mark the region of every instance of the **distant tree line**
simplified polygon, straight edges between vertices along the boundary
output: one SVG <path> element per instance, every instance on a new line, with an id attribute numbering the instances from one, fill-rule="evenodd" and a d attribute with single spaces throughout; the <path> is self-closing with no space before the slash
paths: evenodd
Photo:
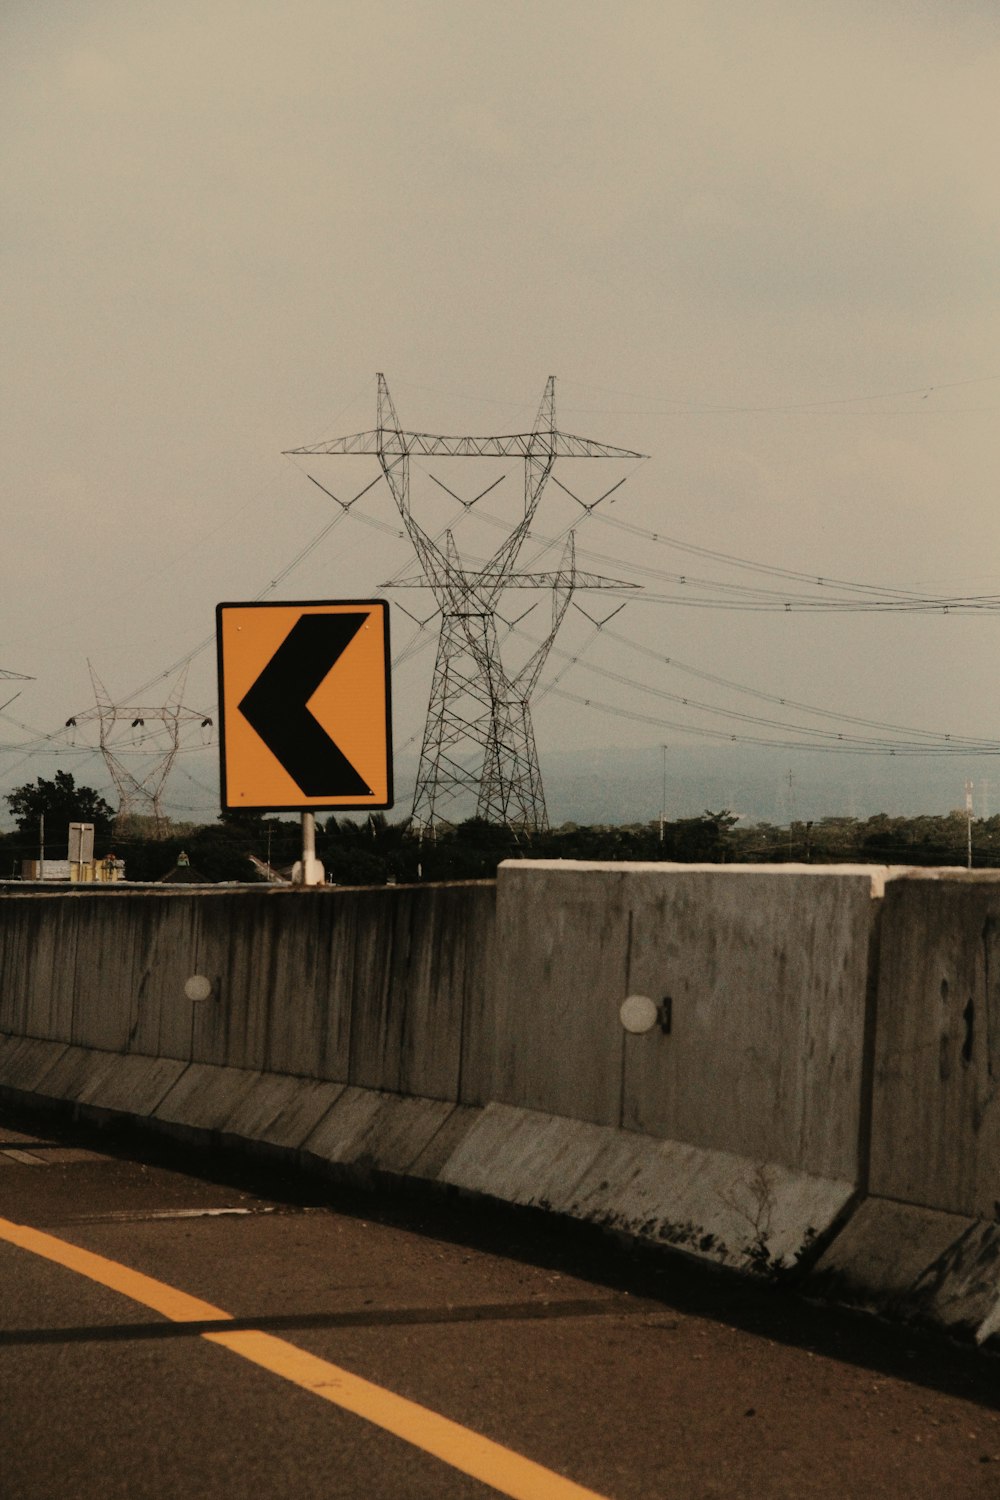
<path id="1" fill-rule="evenodd" d="M 416 833 L 406 819 L 392 821 L 379 812 L 360 819 L 332 816 L 317 820 L 317 852 L 332 883 L 343 884 L 492 879 L 501 860 L 522 858 L 545 859 L 722 863 L 845 862 L 933 866 L 966 864 L 967 815 L 959 810 L 942 816 L 846 818 L 828 817 L 784 827 L 764 822 L 741 827 L 737 817 L 725 809 L 686 819 L 625 825 L 564 826 L 532 836 L 475 819 L 437 827 L 433 837 Z M 209 881 L 266 880 L 262 865 L 287 874 L 302 850 L 299 819 L 244 812 L 226 812 L 210 825 L 169 823 L 157 832 L 150 819 L 136 818 L 113 830 L 113 810 L 95 789 L 76 785 L 71 774 L 59 770 L 53 779 L 24 785 L 5 796 L 18 828 L 0 836 L 0 878 L 17 878 L 21 860 L 39 857 L 39 820 L 44 813 L 46 858 L 66 859 L 69 822 L 94 822 L 97 858 L 112 854 L 125 861 L 127 878 L 154 882 L 175 871 L 183 855 L 192 874 Z M 1000 820 L 999 816 L 972 823 L 973 864 L 979 868 L 1000 866 Z"/>

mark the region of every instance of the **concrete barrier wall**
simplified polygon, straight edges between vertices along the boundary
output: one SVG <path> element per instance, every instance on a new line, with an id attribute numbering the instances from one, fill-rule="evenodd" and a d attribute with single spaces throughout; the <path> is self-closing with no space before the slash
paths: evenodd
<path id="1" fill-rule="evenodd" d="M 906 1320 L 939 1326 L 994 1349 L 1000 1348 L 1000 1047 L 1000 880 L 993 873 L 913 872 L 887 883 L 882 917 L 871 1096 L 871 1154 L 866 1197 L 820 1259 L 813 1274 L 816 1291 Z"/>
<path id="2" fill-rule="evenodd" d="M 877 871 L 508 862 L 493 883 L 344 890 L 137 891 L 13 894 L 0 897 L 0 1031 L 120 1052 L 295 1076 L 481 1106 L 493 1102 L 760 1159 L 823 1176 L 856 1180 L 863 1120 L 862 1079 L 875 922 L 884 875 Z M 634 991 L 672 1000 L 672 1030 L 630 1037 L 619 1023 L 620 1003 Z M 191 1003 L 183 987 L 192 973 L 212 979 L 213 998 Z"/>
<path id="3" fill-rule="evenodd" d="M 339 890 L 139 891 L 15 894 L 0 896 L 0 1031 L 113 1051 L 293 1075 L 457 1101 L 463 1076 L 463 1013 L 481 1011 L 492 966 L 494 891 L 490 883 L 447 886 Z M 213 998 L 193 1004 L 184 994 L 185 981 L 196 973 L 213 980 Z M 467 1064 L 474 1085 L 478 1066 L 471 1044 Z"/>
<path id="4" fill-rule="evenodd" d="M 887 888 L 880 971 L 873 1107 L 871 1193 L 946 1212 L 988 1218 L 1000 1217 L 1000 881 L 989 875 L 897 881 Z"/>
<path id="5" fill-rule="evenodd" d="M 491 1096 L 498 1101 L 778 1163 L 822 1176 L 857 1179 L 860 1161 L 865 1043 L 871 1024 L 871 980 L 877 911 L 884 870 L 553 863 L 505 864 L 498 882 L 498 949 L 505 957 L 497 976 L 497 1028 Z M 620 1025 L 619 1008 L 630 992 L 671 1001 L 671 1030 L 629 1036 Z"/>
<path id="6" fill-rule="evenodd" d="M 1000 1342 L 1000 879 L 991 876 L 846 867 L 727 867 L 509 862 L 494 884 L 343 890 L 115 891 L 0 895 L 0 1088 L 136 1117 L 195 1136 L 249 1141 L 333 1168 L 406 1175 L 594 1221 L 745 1269 L 772 1271 L 812 1259 L 814 1289 Z M 670 1031 L 625 1034 L 618 1010 L 630 992 L 672 1002 Z M 192 1004 L 183 985 L 196 972 L 213 980 L 212 998 Z"/>

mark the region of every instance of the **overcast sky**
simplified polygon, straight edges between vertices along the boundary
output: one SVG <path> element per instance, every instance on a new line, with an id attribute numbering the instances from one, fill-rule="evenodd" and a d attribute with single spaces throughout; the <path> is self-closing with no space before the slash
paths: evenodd
<path id="1" fill-rule="evenodd" d="M 1000 135 L 1000 9 L 970 0 L 830 0 L 478 3 L 474 0 L 121 0 L 7 0 L 1 22 L 4 230 L 4 584 L 0 614 L 0 667 L 33 676 L 0 724 L 3 745 L 26 743 L 93 705 L 88 658 L 118 704 L 165 702 L 164 684 L 135 693 L 213 633 L 216 602 L 257 597 L 337 513 L 309 474 L 344 495 L 373 474 L 283 458 L 282 450 L 375 426 L 375 372 L 387 373 L 403 426 L 442 434 L 525 430 L 549 374 L 556 374 L 559 427 L 650 455 L 604 508 L 577 529 L 581 565 L 664 596 L 693 590 L 672 574 L 801 593 L 806 587 L 676 551 L 642 532 L 800 572 L 946 596 L 1000 593 L 1000 512 L 996 500 L 1000 379 L 997 152 Z M 755 689 L 849 715 L 941 732 L 997 739 L 998 615 L 751 613 L 644 600 L 628 604 L 603 635 L 572 611 L 553 654 L 535 715 L 540 755 L 579 746 L 696 744 L 676 723 L 788 738 L 643 694 L 641 684 L 776 718 L 774 707 L 659 666 L 636 645 Z M 417 569 L 382 484 L 343 521 L 267 598 L 353 598 Z M 419 736 L 435 648 L 427 627 L 394 679 L 397 744 Z M 102 763 L 78 751 L 71 757 L 0 754 L 0 791 L 60 764 L 106 787 Z M 555 568 L 559 552 L 541 547 L 583 512 L 554 488 L 524 561 Z M 167 799 L 179 810 L 215 784 L 211 748 L 187 756 Z M 214 653 L 193 657 L 184 701 L 207 712 L 216 704 Z M 473 515 L 455 537 L 470 560 L 487 555 Z M 444 477 L 470 496 L 483 486 L 467 469 Z M 389 594 L 423 618 L 430 595 Z M 406 615 L 393 615 L 398 648 L 417 631 Z M 570 483 L 604 489 L 596 464 Z M 578 596 L 594 619 L 614 606 Z"/>

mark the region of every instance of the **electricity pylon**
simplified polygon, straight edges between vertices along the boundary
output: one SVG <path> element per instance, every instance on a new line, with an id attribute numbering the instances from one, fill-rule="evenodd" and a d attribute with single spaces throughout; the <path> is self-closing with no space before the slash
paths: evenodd
<path id="1" fill-rule="evenodd" d="M 170 701 L 163 706 L 115 705 L 93 667 L 88 661 L 95 698 L 95 708 L 79 714 L 67 721 L 66 728 L 97 721 L 99 746 L 118 796 L 115 826 L 120 833 L 128 819 L 137 814 L 152 818 L 156 838 L 165 833 L 161 798 L 185 731 L 196 724 L 203 729 L 212 727 L 212 720 L 202 713 L 184 706 L 181 701 L 185 690 L 187 671 L 186 665 L 174 683 Z"/>
<path id="2" fill-rule="evenodd" d="M 451 437 L 409 432 L 401 427 L 383 374 L 378 375 L 378 427 L 370 431 L 291 451 L 291 456 L 370 454 L 376 456 L 423 571 L 420 575 L 381 586 L 430 588 L 442 618 L 414 795 L 412 822 L 417 829 L 432 831 L 449 804 L 472 793 L 479 818 L 531 833 L 547 828 L 548 822 L 529 702 L 574 593 L 578 588 L 625 588 L 631 585 L 577 570 L 572 532 L 559 569 L 536 573 L 514 571 L 557 457 L 639 459 L 640 454 L 557 431 L 555 420 L 555 379 L 549 376 L 531 432 L 511 435 Z M 523 514 L 487 562 L 474 568 L 462 563 L 451 530 L 444 533 L 443 545 L 432 539 L 413 513 L 410 491 L 410 456 L 460 458 L 522 458 L 524 467 Z M 520 669 L 508 672 L 503 663 L 497 623 L 502 595 L 509 589 L 547 589 L 553 596 L 549 631 Z"/>

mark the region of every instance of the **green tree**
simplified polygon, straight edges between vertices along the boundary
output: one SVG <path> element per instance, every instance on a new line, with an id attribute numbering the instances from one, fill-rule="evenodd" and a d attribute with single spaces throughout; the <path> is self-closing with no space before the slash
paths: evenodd
<path id="1" fill-rule="evenodd" d="M 419 843 L 410 831 L 410 821 L 407 817 L 397 823 L 390 823 L 382 812 L 374 812 L 361 822 L 329 817 L 322 831 L 318 830 L 317 852 L 325 867 L 328 881 L 339 884 L 384 884 L 387 880 L 408 881 L 415 879 L 419 855 Z"/>
<path id="2" fill-rule="evenodd" d="M 426 843 L 418 855 L 423 880 L 461 880 L 494 878 L 499 862 L 524 852 L 524 839 L 505 826 L 495 825 L 475 816 L 455 826 L 440 830 L 435 838 Z"/>
<path id="3" fill-rule="evenodd" d="M 95 789 L 85 786 L 76 787 L 73 775 L 57 769 L 53 781 L 40 778 L 34 783 L 24 784 L 4 796 L 16 821 L 19 834 L 37 842 L 41 816 L 45 817 L 46 849 L 67 848 L 69 823 L 74 822 L 93 822 L 97 838 L 104 838 L 110 833 L 114 810 Z"/>
<path id="4" fill-rule="evenodd" d="M 249 859 L 247 843 L 242 830 L 216 825 L 208 825 L 198 830 L 185 841 L 181 841 L 192 865 L 206 880 L 252 882 L 259 878 Z"/>

